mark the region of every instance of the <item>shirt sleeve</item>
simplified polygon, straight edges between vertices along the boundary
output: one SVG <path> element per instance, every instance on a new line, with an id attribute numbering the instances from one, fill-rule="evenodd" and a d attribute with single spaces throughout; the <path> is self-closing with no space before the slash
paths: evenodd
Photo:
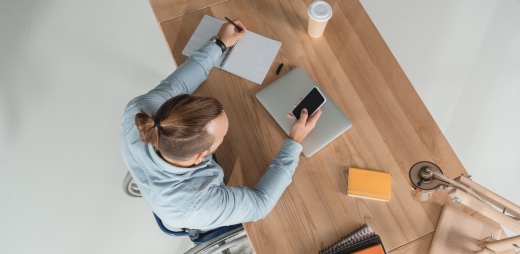
<path id="1" fill-rule="evenodd" d="M 202 82 L 206 80 L 215 62 L 222 53 L 221 49 L 214 42 L 208 42 L 201 48 L 193 52 L 191 56 L 180 66 L 157 86 L 147 93 L 134 99 L 129 105 L 136 101 L 141 101 L 152 100 L 156 103 L 162 104 L 167 100 L 179 94 L 191 94 L 197 89 Z"/>
<path id="2" fill-rule="evenodd" d="M 300 154 L 302 150 L 302 145 L 288 138 L 284 143 L 280 151 L 259 181 L 252 189 L 245 187 L 214 186 L 198 200 L 194 210 L 187 222 L 190 228 L 209 229 L 229 225 L 252 221 L 256 221 L 265 217 L 274 207 L 286 188 L 291 183 L 293 175 L 298 164 Z"/>

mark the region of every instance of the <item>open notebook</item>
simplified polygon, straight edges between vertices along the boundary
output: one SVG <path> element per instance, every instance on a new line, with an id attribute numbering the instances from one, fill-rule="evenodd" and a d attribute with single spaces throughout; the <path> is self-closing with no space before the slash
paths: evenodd
<path id="1" fill-rule="evenodd" d="M 245 37 L 239 40 L 235 47 L 229 54 L 226 61 L 222 63 L 225 57 L 226 53 L 221 55 L 214 65 L 215 66 L 240 77 L 251 81 L 257 84 L 261 85 L 281 45 L 281 42 L 273 40 L 247 30 Z M 204 46 L 213 36 L 217 35 L 223 23 L 225 22 L 210 16 L 205 15 L 193 34 L 182 52 L 186 56 L 191 56 L 192 52 Z"/>

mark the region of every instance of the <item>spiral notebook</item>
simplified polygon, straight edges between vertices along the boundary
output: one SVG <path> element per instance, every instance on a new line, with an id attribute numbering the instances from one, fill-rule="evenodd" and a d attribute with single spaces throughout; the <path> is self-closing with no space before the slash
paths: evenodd
<path id="1" fill-rule="evenodd" d="M 343 237 L 338 241 L 330 246 L 324 249 L 319 252 L 321 254 L 351 254 L 349 253 L 358 254 L 386 254 L 384 247 L 380 238 L 368 225 L 364 225 L 350 234 Z"/>
<path id="2" fill-rule="evenodd" d="M 214 65 L 216 67 L 231 73 L 242 78 L 249 80 L 257 84 L 261 85 L 281 46 L 281 42 L 273 40 L 250 31 L 247 31 L 245 36 L 241 39 L 232 47 L 218 58 Z M 224 21 L 205 15 L 201 21 L 182 52 L 186 56 L 191 56 L 192 52 L 202 47 L 214 36 L 218 33 Z"/>

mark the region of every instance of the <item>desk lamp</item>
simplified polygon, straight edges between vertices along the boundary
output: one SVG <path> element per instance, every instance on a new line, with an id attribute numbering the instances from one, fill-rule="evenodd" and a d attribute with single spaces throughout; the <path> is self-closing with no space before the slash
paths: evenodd
<path id="1" fill-rule="evenodd" d="M 520 207 L 474 182 L 467 177 L 462 175 L 454 179 L 445 176 L 440 168 L 432 162 L 422 161 L 413 165 L 409 171 L 409 176 L 412 187 L 412 195 L 416 201 L 424 202 L 430 199 L 433 193 L 439 189 L 450 190 L 448 195 L 451 200 L 450 205 L 445 205 L 437 226 L 430 248 L 430 253 L 449 253 L 444 251 L 463 253 L 476 253 L 481 254 L 502 253 L 502 251 L 513 250 L 520 254 L 520 236 L 515 236 L 499 240 L 502 229 L 474 218 L 470 215 L 453 208 L 453 206 L 460 206 L 464 205 L 476 211 L 482 215 L 510 229 L 516 233 L 520 234 Z"/>

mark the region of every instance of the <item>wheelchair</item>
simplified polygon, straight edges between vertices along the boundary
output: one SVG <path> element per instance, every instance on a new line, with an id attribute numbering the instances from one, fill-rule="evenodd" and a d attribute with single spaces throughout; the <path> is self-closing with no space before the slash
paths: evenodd
<path id="1" fill-rule="evenodd" d="M 199 254 L 211 253 L 234 254 L 247 254 L 254 253 L 251 245 L 242 224 L 238 224 L 219 228 L 206 232 L 202 232 L 198 230 L 188 229 L 183 229 L 180 231 L 173 231 L 167 228 L 159 217 L 154 212 L 153 214 L 160 229 L 165 233 L 171 236 L 181 237 L 188 236 L 195 246 L 186 252 L 185 254 Z M 141 194 L 137 185 L 129 171 L 127 173 L 122 185 L 124 193 L 131 197 L 141 197 Z"/>

